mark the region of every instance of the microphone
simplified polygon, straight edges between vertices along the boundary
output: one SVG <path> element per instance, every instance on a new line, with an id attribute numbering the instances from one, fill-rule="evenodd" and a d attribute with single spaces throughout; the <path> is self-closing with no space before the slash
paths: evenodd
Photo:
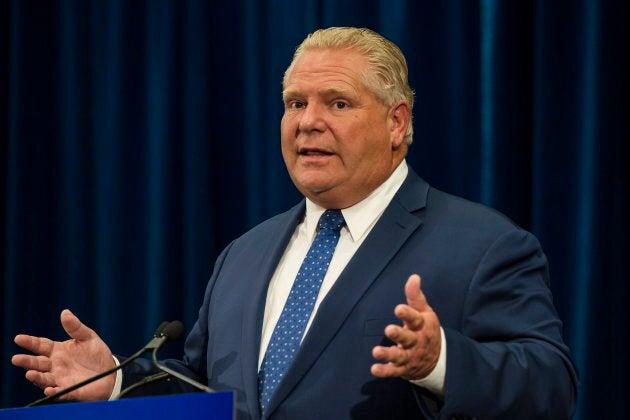
<path id="1" fill-rule="evenodd" d="M 158 349 L 154 349 L 152 353 L 152 361 L 159 369 L 192 386 L 202 391 L 209 393 L 215 392 L 213 389 L 182 374 L 158 362 L 156 355 Z M 171 339 L 175 339 L 181 334 L 184 329 L 183 324 L 179 321 L 174 321 L 165 327 L 163 334 Z"/>
<path id="2" fill-rule="evenodd" d="M 127 394 L 136 389 L 149 384 L 164 380 L 172 376 L 170 373 L 163 371 L 146 377 L 141 380 L 130 385 L 124 389 L 116 396 L 111 400 L 118 400 Z M 166 339 L 166 341 L 175 340 L 180 336 L 184 329 L 183 324 L 179 321 L 175 321 L 168 323 L 163 323 L 164 327 L 160 329 L 159 336 Z M 154 360 L 160 347 L 160 346 L 158 346 L 153 349 Z"/>
<path id="3" fill-rule="evenodd" d="M 123 362 L 116 366 L 58 392 L 35 401 L 25 406 L 26 407 L 41 405 L 91 383 L 104 377 L 126 366 L 146 352 L 152 350 L 154 353 L 154 358 L 158 349 L 168 340 L 168 336 L 164 334 L 166 333 L 173 335 L 172 328 L 179 328 L 178 336 L 184 328 L 180 321 L 174 321 L 179 323 L 180 327 L 169 327 L 173 323 L 164 322 L 157 328 L 152 339 L 141 349 Z"/>
<path id="4" fill-rule="evenodd" d="M 117 400 L 132 391 L 143 386 L 163 380 L 170 380 L 171 376 L 187 383 L 200 390 L 207 392 L 214 392 L 214 390 L 178 372 L 169 368 L 158 362 L 157 357 L 158 346 L 152 351 L 152 360 L 155 366 L 163 371 L 158 373 L 148 376 L 122 390 L 113 400 Z M 178 338 L 184 330 L 184 326 L 181 322 L 176 320 L 167 325 L 162 331 L 161 334 L 168 340 L 174 340 Z"/>

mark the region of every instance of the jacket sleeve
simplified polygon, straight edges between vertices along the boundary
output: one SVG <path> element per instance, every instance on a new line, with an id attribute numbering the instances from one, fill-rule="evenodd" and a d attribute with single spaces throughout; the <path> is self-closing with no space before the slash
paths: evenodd
<path id="1" fill-rule="evenodd" d="M 549 287 L 547 261 L 535 236 L 515 227 L 498 237 L 485 253 L 470 281 L 463 311 L 460 332 L 446 327 L 447 355 L 444 402 L 438 418 L 569 419 L 575 408 L 578 381 L 577 374 L 562 338 L 562 326 L 553 304 Z"/>

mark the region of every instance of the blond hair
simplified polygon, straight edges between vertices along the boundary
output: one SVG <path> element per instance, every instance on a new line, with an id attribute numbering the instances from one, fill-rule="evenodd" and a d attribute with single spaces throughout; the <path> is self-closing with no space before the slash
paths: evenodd
<path id="1" fill-rule="evenodd" d="M 315 49 L 342 49 L 355 50 L 366 56 L 368 63 L 368 69 L 363 75 L 363 82 L 385 106 L 392 106 L 402 100 L 408 101 L 411 111 L 413 108 L 414 94 L 408 83 L 408 69 L 405 57 L 401 51 L 395 44 L 374 31 L 364 28 L 342 27 L 332 27 L 325 29 L 320 29 L 310 34 L 297 48 L 291 63 L 285 72 L 283 80 L 283 88 L 286 88 L 287 81 L 297 60 L 303 52 Z M 405 142 L 411 145 L 413 133 L 413 126 L 411 120 L 405 136 Z"/>

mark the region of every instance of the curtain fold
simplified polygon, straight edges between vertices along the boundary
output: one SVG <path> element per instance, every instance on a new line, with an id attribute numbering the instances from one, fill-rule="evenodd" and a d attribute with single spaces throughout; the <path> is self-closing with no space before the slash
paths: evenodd
<path id="1" fill-rule="evenodd" d="M 624 389 L 628 334 L 624 309 L 629 254 L 628 189 L 628 142 L 624 119 L 624 6 L 621 1 L 533 2 L 476 1 L 309 0 L 301 2 L 238 0 L 219 5 L 200 0 L 179 1 L 61 0 L 47 2 L 10 0 L 0 7 L 0 181 L 2 229 L 0 355 L 0 407 L 20 406 L 41 395 L 8 360 L 18 350 L 11 338 L 20 331 L 63 339 L 57 314 L 66 306 L 99 332 L 115 353 L 127 354 L 141 347 L 162 320 L 182 319 L 190 331 L 215 259 L 228 242 L 261 221 L 292 206 L 301 198 L 288 177 L 280 152 L 281 79 L 297 45 L 311 30 L 331 26 L 367 26 L 398 43 L 408 59 L 411 84 L 416 94 L 414 143 L 407 158 L 412 167 L 435 187 L 495 207 L 538 236 L 550 261 L 553 297 L 564 323 L 565 336 L 582 377 L 576 418 L 624 418 L 625 402 L 618 391 Z M 164 351 L 163 356 L 181 356 L 182 342 Z"/>

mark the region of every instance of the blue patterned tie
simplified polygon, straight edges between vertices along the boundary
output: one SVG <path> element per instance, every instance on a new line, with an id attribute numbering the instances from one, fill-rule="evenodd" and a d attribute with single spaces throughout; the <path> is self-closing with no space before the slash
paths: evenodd
<path id="1" fill-rule="evenodd" d="M 267 408 L 270 398 L 292 361 L 298 349 L 308 321 L 312 312 L 323 279 L 326 273 L 339 238 L 339 232 L 345 223 L 340 210 L 327 210 L 321 217 L 318 224 L 319 230 L 300 268 L 292 287 L 280 317 L 275 327 L 259 371 L 259 393 L 261 407 L 263 411 Z"/>

